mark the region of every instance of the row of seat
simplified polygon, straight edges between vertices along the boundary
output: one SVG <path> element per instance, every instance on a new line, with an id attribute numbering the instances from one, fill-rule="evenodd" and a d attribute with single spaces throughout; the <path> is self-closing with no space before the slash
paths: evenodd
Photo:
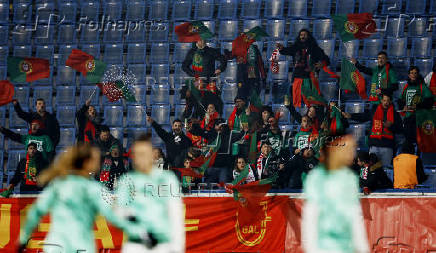
<path id="1" fill-rule="evenodd" d="M 11 12 L 13 16 L 12 21 L 16 23 L 27 23 L 37 16 L 40 23 L 49 23 L 55 17 L 66 22 L 80 22 L 80 17 L 85 17 L 89 20 L 98 21 L 102 15 L 117 20 L 124 19 L 129 21 L 140 20 L 186 20 L 195 19 L 199 20 L 226 19 L 234 19 L 238 17 L 245 19 L 255 19 L 262 16 L 267 18 L 298 17 L 312 16 L 317 17 L 328 17 L 333 14 L 345 14 L 357 12 L 366 12 L 382 14 L 398 14 L 402 13 L 426 15 L 436 14 L 436 5 L 433 1 L 422 0 L 418 1 L 408 0 L 314 0 L 236 0 L 215 1 L 211 0 L 189 0 L 177 1 L 155 0 L 151 1 L 137 0 L 116 1 L 112 0 L 89 0 L 83 1 L 63 0 L 53 1 L 45 0 L 36 2 L 34 6 L 26 1 L 14 1 Z M 0 21 L 8 20 L 10 8 L 7 1 L 3 0 L 0 5 Z M 31 13 L 34 7 L 35 12 Z"/>

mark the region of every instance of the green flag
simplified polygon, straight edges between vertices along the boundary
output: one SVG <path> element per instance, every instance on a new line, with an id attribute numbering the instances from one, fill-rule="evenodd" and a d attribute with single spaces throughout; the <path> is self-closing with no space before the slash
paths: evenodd
<path id="1" fill-rule="evenodd" d="M 361 98 L 363 99 L 367 99 L 365 79 L 355 66 L 355 65 L 345 58 L 343 58 L 341 64 L 341 71 L 340 84 L 339 84 L 341 89 L 351 91 L 356 91 Z"/>

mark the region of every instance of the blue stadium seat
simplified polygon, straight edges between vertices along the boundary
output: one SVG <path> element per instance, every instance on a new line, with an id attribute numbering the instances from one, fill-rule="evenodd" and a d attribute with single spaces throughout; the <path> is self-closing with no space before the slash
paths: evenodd
<path id="1" fill-rule="evenodd" d="M 351 124 L 348 130 L 347 131 L 354 136 L 359 145 L 363 145 L 365 141 L 366 131 L 367 125 L 365 124 Z"/>
<path id="2" fill-rule="evenodd" d="M 12 45 L 16 46 L 17 45 L 29 45 L 31 44 L 32 34 L 33 27 L 28 25 L 29 26 L 18 26 L 13 28 L 11 32 L 12 36 Z"/>
<path id="3" fill-rule="evenodd" d="M 140 63 L 144 64 L 146 61 L 145 57 L 146 55 L 146 44 L 144 43 L 137 43 L 135 44 L 128 44 L 127 51 L 127 63 Z"/>
<path id="4" fill-rule="evenodd" d="M 230 61 L 227 63 L 227 67 L 226 70 L 222 73 L 221 74 L 221 80 L 229 83 L 236 82 L 237 70 L 237 65 L 236 61 Z"/>
<path id="5" fill-rule="evenodd" d="M 147 79 L 147 85 L 156 84 L 164 84 L 169 82 L 169 65 L 167 64 L 152 64 L 151 75 L 152 78 L 154 78 L 154 80 L 150 80 L 150 82 L 149 84 Z"/>
<path id="6" fill-rule="evenodd" d="M 56 115 L 57 118 L 60 126 L 63 127 L 74 127 L 75 123 L 76 106 L 59 106 L 55 109 L 57 110 Z"/>
<path id="7" fill-rule="evenodd" d="M 376 58 L 379 51 L 380 52 L 382 50 L 383 46 L 383 39 L 365 39 L 363 42 L 363 46 L 362 57 L 367 58 Z"/>
<path id="8" fill-rule="evenodd" d="M 8 45 L 9 32 L 9 28 L 8 25 L 0 25 L 0 45 Z"/>
<path id="9" fill-rule="evenodd" d="M 21 24 L 26 23 L 30 23 L 32 16 L 32 4 L 27 3 L 24 1 L 22 2 L 17 2 L 13 4 L 13 22 L 16 23 Z"/>
<path id="10" fill-rule="evenodd" d="M 195 0 L 195 7 L 194 16 L 196 20 L 210 20 L 213 18 L 214 10 L 214 0 Z"/>
<path id="11" fill-rule="evenodd" d="M 414 61 L 414 65 L 418 67 L 420 70 L 420 74 L 424 77 L 430 72 L 432 71 L 433 63 L 433 59 L 431 58 L 415 58 Z"/>
<path id="12" fill-rule="evenodd" d="M 130 127 L 134 127 L 143 126 L 146 124 L 146 115 L 147 117 L 146 110 L 146 106 L 142 106 L 138 105 L 139 106 L 133 106 L 133 105 L 127 107 L 127 120 L 126 125 Z"/>
<path id="13" fill-rule="evenodd" d="M 9 47 L 7 46 L 0 46 L 0 66 L 8 65 L 7 64 L 7 58 L 9 55 Z"/>
<path id="14" fill-rule="evenodd" d="M 310 29 L 310 21 L 308 20 L 299 19 L 295 20 L 291 20 L 290 22 L 290 26 L 288 39 L 294 41 L 296 37 L 297 37 L 300 30 L 304 28 L 306 29 Z"/>
<path id="15" fill-rule="evenodd" d="M 356 58 L 358 57 L 359 49 L 359 40 L 351 40 L 353 41 L 344 42 L 340 42 L 339 53 L 339 58 L 346 57 L 346 58 L 350 58 L 352 57 Z"/>
<path id="16" fill-rule="evenodd" d="M 265 1 L 265 6 L 264 17 L 267 18 L 282 18 L 283 16 L 284 4 L 284 0 L 271 0 L 269 1 Z"/>
<path id="17" fill-rule="evenodd" d="M 73 69 L 67 66 L 58 66 L 57 69 L 56 81 L 56 85 L 64 85 L 62 84 L 71 85 L 75 85 L 76 83 L 76 71 Z"/>
<path id="18" fill-rule="evenodd" d="M 108 0 L 104 0 L 103 3 L 103 14 L 108 20 L 112 20 L 117 21 L 121 19 L 123 8 L 123 2 L 125 1 Z"/>
<path id="19" fill-rule="evenodd" d="M 390 37 L 403 37 L 404 35 L 404 27 L 405 19 L 402 17 L 398 18 L 388 18 L 386 27 L 385 36 Z"/>
<path id="20" fill-rule="evenodd" d="M 238 34 L 238 21 L 236 20 L 224 20 L 220 22 L 218 38 L 220 39 L 218 40 L 227 40 L 231 41 L 235 39 L 235 38 Z"/>
<path id="21" fill-rule="evenodd" d="M 93 93 L 94 93 L 93 97 L 92 97 L 90 105 L 97 106 L 99 105 L 99 95 L 100 91 L 98 87 L 96 86 L 80 86 L 79 102 L 78 107 L 79 108 L 85 104 L 86 100 L 88 100 Z"/>
<path id="22" fill-rule="evenodd" d="M 7 166 L 6 167 L 7 171 L 14 172 L 17 168 L 19 161 L 26 158 L 26 152 L 23 150 L 11 150 L 10 152 L 9 150 Z"/>
<path id="23" fill-rule="evenodd" d="M 225 1 L 219 1 L 218 4 L 218 14 L 217 18 L 220 19 L 235 19 L 236 17 L 237 10 L 238 6 L 238 0 L 227 0 Z"/>
<path id="24" fill-rule="evenodd" d="M 25 128 L 28 126 L 27 124 L 23 119 L 19 118 L 12 105 L 9 108 L 9 127 L 12 128 Z M 26 104 L 22 104 L 22 108 L 24 111 L 28 111 L 29 110 L 27 104 L 26 102 Z"/>
<path id="25" fill-rule="evenodd" d="M 146 90 L 147 90 L 145 85 L 134 85 L 134 86 L 132 89 L 134 90 L 136 102 L 126 102 L 126 104 L 131 105 L 146 105 Z"/>
<path id="26" fill-rule="evenodd" d="M 379 0 L 381 1 L 382 9 L 381 14 L 395 15 L 400 14 L 402 7 L 402 0 Z"/>
<path id="27" fill-rule="evenodd" d="M 30 89 L 29 86 L 23 86 L 21 87 L 15 86 L 14 91 L 14 99 L 17 99 L 21 106 L 27 107 L 29 102 Z"/>
<path id="28" fill-rule="evenodd" d="M 418 14 L 420 15 L 425 14 L 426 10 L 426 0 L 416 1 L 410 0 L 406 0 L 406 13 L 409 14 Z"/>
<path id="29" fill-rule="evenodd" d="M 336 39 L 325 39 L 323 40 L 318 40 L 318 44 L 321 49 L 323 49 L 324 53 L 329 57 L 331 63 L 333 63 L 335 59 L 334 60 L 335 44 Z"/>
<path id="30" fill-rule="evenodd" d="M 58 37 L 57 42 L 60 44 L 67 44 L 76 43 L 76 29 L 75 25 L 71 24 L 63 24 L 58 26 Z"/>
<path id="31" fill-rule="evenodd" d="M 51 66 L 53 63 L 54 48 L 53 45 L 47 45 L 45 46 L 37 46 L 36 48 L 36 52 L 35 57 L 49 60 Z"/>
<path id="32" fill-rule="evenodd" d="M 175 105 L 182 104 L 186 104 L 186 100 L 181 98 L 181 90 L 183 86 L 182 83 L 176 83 L 174 84 L 174 88 L 173 103 L 171 104 Z"/>
<path id="33" fill-rule="evenodd" d="M 269 36 L 267 39 L 274 40 L 280 40 L 284 38 L 285 24 L 286 24 L 285 20 L 280 20 L 274 19 L 276 20 L 268 20 L 266 28 L 266 32 L 267 32 Z"/>
<path id="34" fill-rule="evenodd" d="M 333 37 L 332 34 L 332 27 L 333 23 L 332 19 L 318 19 L 313 21 L 313 34 L 314 38 L 318 39 L 329 39 Z"/>
<path id="35" fill-rule="evenodd" d="M 173 83 L 172 83 L 174 87 L 175 87 L 186 84 L 185 83 L 185 82 L 189 77 L 182 69 L 182 64 L 176 64 L 175 67 L 175 71 L 173 77 L 174 78 Z M 175 94 L 180 94 L 176 92 L 175 90 Z"/>
<path id="36" fill-rule="evenodd" d="M 336 0 L 336 14 L 342 14 L 346 15 L 347 14 L 354 13 L 355 1 L 356 0 Z"/>
<path id="37" fill-rule="evenodd" d="M 169 53 L 169 43 L 153 43 L 151 46 L 151 54 L 149 59 L 149 63 L 168 63 Z"/>
<path id="38" fill-rule="evenodd" d="M 429 14 L 436 14 L 436 2 L 434 1 L 430 1 L 430 7 Z"/>
<path id="39" fill-rule="evenodd" d="M 292 18 L 302 18 L 307 16 L 307 0 L 289 0 L 289 7 L 288 16 Z"/>
<path id="40" fill-rule="evenodd" d="M 123 125 L 123 108 L 122 106 L 118 106 L 112 105 L 114 106 L 105 106 L 104 109 L 104 124 L 109 126 L 118 127 L 122 127 Z"/>
<path id="41" fill-rule="evenodd" d="M 78 47 L 75 45 L 59 45 L 58 54 L 57 66 L 59 67 L 61 66 L 65 66 L 67 60 L 72 51 L 72 49 L 76 49 Z"/>
<path id="42" fill-rule="evenodd" d="M 280 112 L 281 117 L 279 119 L 279 124 L 290 124 L 290 115 L 289 111 L 285 105 L 281 104 L 274 104 L 273 103 L 272 108 L 274 114 L 278 112 Z"/>
<path id="43" fill-rule="evenodd" d="M 32 47 L 30 46 L 14 46 L 13 51 L 13 56 L 20 57 L 31 57 L 32 55 Z"/>
<path id="44" fill-rule="evenodd" d="M 76 136 L 75 131 L 76 133 L 75 128 L 62 128 L 61 126 L 60 131 L 60 138 L 58 146 L 61 147 L 65 147 L 74 145 Z"/>
<path id="45" fill-rule="evenodd" d="M 40 98 L 44 99 L 46 104 L 46 106 L 52 106 L 53 92 L 53 88 L 50 86 L 35 86 L 33 89 L 33 100 L 35 103 L 37 99 Z M 33 104 L 32 107 L 33 108 L 34 108 Z"/>
<path id="46" fill-rule="evenodd" d="M 123 36 L 124 30 L 119 28 L 115 26 L 111 26 L 107 29 L 105 29 L 103 37 L 103 41 L 106 43 L 118 43 L 123 42 Z"/>
<path id="47" fill-rule="evenodd" d="M 122 64 L 123 62 L 123 44 L 106 44 L 105 47 L 104 58 L 104 62 L 108 64 Z"/>
<path id="48" fill-rule="evenodd" d="M 408 37 L 414 37 L 427 36 L 428 30 L 431 27 L 428 27 L 427 20 L 427 18 L 425 17 L 412 17 L 407 23 L 408 33 Z"/>
<path id="49" fill-rule="evenodd" d="M 3 126 L 7 125 L 5 123 L 6 107 L 2 106 L 4 107 L 0 107 L 0 124 Z"/>
<path id="50" fill-rule="evenodd" d="M 378 7 L 379 1 L 380 0 L 359 0 L 359 13 L 366 13 L 364 12 L 371 13 L 376 13 Z"/>
<path id="51" fill-rule="evenodd" d="M 203 21 L 203 23 L 211 32 L 212 33 L 214 34 L 215 32 L 215 26 L 216 24 L 214 20 L 208 20 L 206 21 L 207 20 Z"/>
<path id="52" fill-rule="evenodd" d="M 188 52 L 192 47 L 192 44 L 190 43 L 175 43 L 174 47 L 173 62 L 176 63 L 181 63 L 183 62 L 185 57 Z"/>
<path id="53" fill-rule="evenodd" d="M 234 103 L 234 100 L 237 94 L 237 92 L 238 88 L 236 83 L 225 83 L 222 88 L 221 91 L 222 91 L 221 96 L 223 102 L 226 103 Z"/>
<path id="54" fill-rule="evenodd" d="M 284 96 L 288 94 L 289 94 L 289 89 L 290 85 L 288 81 L 286 80 L 273 80 L 273 82 L 271 86 L 271 96 L 272 104 L 283 104 L 284 102 Z"/>
<path id="55" fill-rule="evenodd" d="M 346 102 L 345 105 L 345 112 L 347 112 L 351 114 L 356 113 L 364 113 L 365 109 L 365 103 L 363 102 Z"/>
<path id="56" fill-rule="evenodd" d="M 149 36 L 149 40 L 152 42 L 164 42 L 168 41 L 169 33 L 169 24 L 167 23 L 157 23 L 150 27 Z"/>
<path id="57" fill-rule="evenodd" d="M 157 85 L 153 85 L 151 90 L 151 94 L 152 104 L 168 104 L 169 102 L 169 94 L 170 88 L 168 84 L 161 84 Z"/>
<path id="58" fill-rule="evenodd" d="M 321 93 L 326 100 L 329 101 L 333 100 L 337 100 L 338 96 L 338 85 L 335 83 L 337 82 L 320 82 L 320 87 Z"/>
<path id="59" fill-rule="evenodd" d="M 81 0 L 80 6 L 81 4 L 81 10 L 80 17 L 83 18 L 87 18 L 83 20 L 86 22 L 93 21 L 97 21 L 99 17 L 100 9 L 100 1 L 98 0 Z"/>
<path id="60" fill-rule="evenodd" d="M 99 59 L 100 57 L 100 45 L 98 44 L 82 44 L 81 49 L 83 51 L 93 56 L 94 56 L 95 59 Z"/>
<path id="61" fill-rule="evenodd" d="M 112 135 L 117 139 L 119 140 L 121 145 L 123 145 L 123 140 L 124 128 L 118 127 L 111 127 L 110 130 L 111 135 Z"/>
<path id="62" fill-rule="evenodd" d="M 191 18 L 191 6 L 192 4 L 190 0 L 184 0 L 182 1 L 175 1 L 173 2 L 172 15 L 172 19 L 175 20 L 190 20 Z"/>
<path id="63" fill-rule="evenodd" d="M 220 43 L 221 46 L 220 47 L 221 53 L 224 53 L 225 48 L 226 49 L 230 51 L 232 51 L 232 42 L 230 41 L 224 41 Z"/>
<path id="64" fill-rule="evenodd" d="M 289 66 L 289 62 L 287 61 L 280 61 L 278 62 L 279 68 L 279 72 L 277 73 L 272 73 L 270 68 L 269 70 L 268 77 L 269 80 L 274 81 L 288 81 Z"/>
<path id="65" fill-rule="evenodd" d="M 143 20 L 145 16 L 146 6 L 146 2 L 141 0 L 128 0 L 130 1 L 126 1 L 127 8 L 126 13 L 126 20 Z"/>
<path id="66" fill-rule="evenodd" d="M 74 1 L 65 1 L 61 0 L 59 1 L 58 2 L 58 8 L 59 14 L 61 21 L 63 18 L 63 23 L 74 23 L 76 22 L 77 8 L 77 3 Z"/>
<path id="67" fill-rule="evenodd" d="M 134 73 L 138 84 L 144 84 L 146 81 L 146 65 L 144 64 L 129 64 L 128 67 L 129 70 L 132 71 L 133 75 Z"/>
<path id="68" fill-rule="evenodd" d="M 411 55 L 413 57 L 427 57 L 431 55 L 432 42 L 432 38 L 430 37 L 420 37 L 416 38 L 412 38 L 412 42 Z"/>
<path id="69" fill-rule="evenodd" d="M 242 0 L 241 3 L 242 7 L 241 12 L 241 17 L 245 19 L 255 19 L 259 18 L 260 14 L 260 9 L 262 2 L 261 0 Z"/>
<path id="70" fill-rule="evenodd" d="M 56 91 L 57 89 L 55 100 L 56 100 L 56 104 L 57 106 L 62 105 L 74 105 L 75 103 L 75 86 L 57 86 Z"/>
<path id="71" fill-rule="evenodd" d="M 0 166 L 4 166 L 3 165 L 3 157 L 2 157 L 4 153 L 3 150 L 4 150 L 4 135 L 0 135 L 0 151 L 1 151 L 3 152 L 0 152 Z M 4 167 L 0 167 L 2 168 Z"/>
<path id="72" fill-rule="evenodd" d="M 258 19 L 248 19 L 243 21 L 243 32 L 246 32 L 253 28 L 257 26 L 261 26 L 262 24 L 262 20 Z"/>
<path id="73" fill-rule="evenodd" d="M 55 20 L 53 20 L 55 16 L 53 16 L 54 12 L 54 3 L 47 2 L 45 3 L 36 3 L 35 8 L 35 17 L 38 17 L 38 23 L 43 24 L 49 24 L 47 23 L 52 22 Z"/>
<path id="74" fill-rule="evenodd" d="M 226 120 L 228 119 L 232 112 L 234 108 L 234 104 L 224 104 L 223 111 L 223 115 L 222 117 Z"/>
<path id="75" fill-rule="evenodd" d="M 100 42 L 100 29 L 94 29 L 96 28 L 90 25 L 82 25 L 80 30 L 81 34 L 80 41 L 79 41 L 81 44 L 98 43 Z"/>
<path id="76" fill-rule="evenodd" d="M 331 4 L 331 0 L 313 0 L 312 12 L 312 16 L 317 17 L 330 17 Z"/>
<path id="77" fill-rule="evenodd" d="M 153 147 L 157 147 L 162 148 L 164 147 L 164 143 L 163 141 L 158 135 L 154 129 L 153 127 L 152 130 L 152 143 Z M 162 127 L 165 131 L 170 132 L 171 132 L 171 126 L 169 125 L 162 125 Z"/>
<path id="78" fill-rule="evenodd" d="M 7 2 L 1 2 L 0 5 L 0 23 L 8 23 L 9 21 L 9 1 Z"/>
<path id="79" fill-rule="evenodd" d="M 182 119 L 184 108 L 185 110 L 185 104 L 179 104 L 175 105 L 175 110 L 174 119 Z"/>
<path id="80" fill-rule="evenodd" d="M 390 169 L 386 168 L 384 170 L 388 178 L 393 182 L 394 180 L 394 170 L 389 168 Z"/>
<path id="81" fill-rule="evenodd" d="M 407 57 L 407 38 L 405 37 L 401 38 L 388 38 L 387 41 L 387 53 L 389 57 Z"/>
<path id="82" fill-rule="evenodd" d="M 128 43 L 134 42 L 141 43 L 145 41 L 146 39 L 146 29 L 144 25 L 142 23 L 138 22 L 130 26 L 128 29 L 126 37 L 126 42 L 130 42 Z"/>
<path id="83" fill-rule="evenodd" d="M 131 146 L 133 142 L 139 135 L 147 132 L 149 130 L 145 127 L 141 127 L 143 128 L 127 128 L 127 148 L 131 147 Z"/>
<path id="84" fill-rule="evenodd" d="M 151 20 L 167 20 L 168 11 L 168 7 L 169 3 L 168 1 L 157 0 L 155 1 L 151 1 L 150 4 L 149 14 L 148 19 Z"/>
<path id="85" fill-rule="evenodd" d="M 408 70 L 410 66 L 410 58 L 406 57 L 408 58 L 394 58 L 390 60 L 393 66 L 393 69 L 396 71 L 397 75 L 397 80 L 406 80 L 408 76 Z"/>
<path id="86" fill-rule="evenodd" d="M 4 78 L 1 80 L 5 80 L 7 77 L 7 66 L 1 66 L 0 69 L 0 78 Z"/>
<path id="87" fill-rule="evenodd" d="M 170 105 L 153 105 L 152 108 L 151 116 L 157 123 L 162 124 L 170 124 Z"/>

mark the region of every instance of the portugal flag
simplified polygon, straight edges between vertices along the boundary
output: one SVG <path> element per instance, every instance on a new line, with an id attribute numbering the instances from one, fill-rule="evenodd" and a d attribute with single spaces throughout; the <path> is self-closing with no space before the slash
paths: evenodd
<path id="1" fill-rule="evenodd" d="M 66 62 L 66 66 L 68 66 L 78 71 L 83 74 L 90 83 L 99 83 L 106 69 L 106 65 L 104 62 L 94 59 L 94 56 L 88 54 L 82 51 L 77 49 L 73 49 Z"/>
<path id="2" fill-rule="evenodd" d="M 345 42 L 356 39 L 363 39 L 368 37 L 375 33 L 376 28 L 376 24 L 373 19 L 372 14 L 368 13 L 357 13 L 359 14 L 336 15 L 332 16 L 334 22 L 334 26 L 337 32 L 340 36 L 342 41 Z"/>
<path id="3" fill-rule="evenodd" d="M 7 80 L 2 80 L 4 81 L 0 81 L 0 106 L 6 105 L 12 101 L 14 94 L 14 86 Z"/>
<path id="4" fill-rule="evenodd" d="M 354 64 L 353 64 L 348 60 L 344 58 L 342 60 L 341 67 L 340 88 L 346 90 L 353 91 L 357 91 L 358 95 L 363 99 L 367 99 L 366 88 L 365 80 L 361 73 L 358 71 Z"/>
<path id="5" fill-rule="evenodd" d="M 38 58 L 31 58 L 13 57 L 9 56 L 7 62 L 8 66 L 7 71 L 12 82 L 23 83 L 28 82 L 32 82 L 40 79 L 49 78 L 50 74 L 50 67 L 49 60 Z"/>
<path id="6" fill-rule="evenodd" d="M 436 153 L 436 135 L 435 131 L 436 117 L 436 110 L 430 110 L 417 110 L 416 114 L 417 136 L 417 141 L 419 148 L 421 152 L 430 153 Z"/>
<path id="7" fill-rule="evenodd" d="M 110 102 L 113 102 L 117 101 L 122 98 L 129 102 L 136 102 L 136 99 L 134 95 L 127 85 L 122 81 L 118 80 L 114 82 L 102 83 L 98 83 L 97 86 L 101 89 L 103 94 L 107 97 Z"/>
<path id="8" fill-rule="evenodd" d="M 301 89 L 301 93 L 303 97 L 304 103 L 309 107 L 312 105 L 321 105 L 326 106 L 327 103 L 325 99 L 318 92 L 318 91 L 315 86 L 311 81 L 310 79 L 306 78 L 303 81 Z"/>
<path id="9" fill-rule="evenodd" d="M 175 33 L 177 34 L 179 42 L 185 43 L 192 42 L 196 42 L 200 40 L 201 39 L 205 40 L 209 39 L 213 37 L 213 35 L 210 31 L 204 24 L 202 21 L 194 21 L 192 22 L 187 22 L 179 25 L 175 27 Z"/>

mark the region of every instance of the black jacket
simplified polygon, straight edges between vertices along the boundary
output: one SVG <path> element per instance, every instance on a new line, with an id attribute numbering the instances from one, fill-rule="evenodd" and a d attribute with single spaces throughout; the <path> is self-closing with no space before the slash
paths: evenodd
<path id="1" fill-rule="evenodd" d="M 186 73 L 191 77 L 195 77 L 197 75 L 200 77 L 205 77 L 208 82 L 210 78 L 215 76 L 215 61 L 219 61 L 220 63 L 219 69 L 223 72 L 226 70 L 227 62 L 225 57 L 220 53 L 219 49 L 211 48 L 206 46 L 201 50 L 197 48 L 194 43 L 193 46 L 188 52 L 182 64 L 182 70 Z M 193 59 L 196 52 L 202 55 L 203 59 L 202 61 L 203 67 L 203 71 L 197 74 L 191 67 L 194 59 Z"/>
<path id="2" fill-rule="evenodd" d="M 76 112 L 76 118 L 78 126 L 77 141 L 79 142 L 83 142 L 84 140 L 84 136 L 88 133 L 84 133 L 84 131 L 86 127 L 88 121 L 87 112 L 89 108 L 89 106 L 83 105 L 80 110 Z M 92 122 L 94 125 L 96 129 L 96 134 L 97 134 L 99 127 L 101 123 L 101 119 L 97 116 L 96 115 L 96 119 Z"/>
<path id="3" fill-rule="evenodd" d="M 187 151 L 192 145 L 191 140 L 182 132 L 177 139 L 176 136 L 173 132 L 166 132 L 157 122 L 153 122 L 152 125 L 159 137 L 164 141 L 166 148 L 167 156 L 167 160 L 170 165 L 174 167 L 183 167 L 183 160 L 185 157 Z"/>
<path id="4" fill-rule="evenodd" d="M 288 179 L 289 179 L 288 187 L 292 189 L 302 189 L 303 185 L 302 177 L 303 173 L 308 173 L 318 164 L 318 160 L 313 157 L 308 159 L 304 158 L 301 154 L 302 152 L 298 153 L 300 154 L 295 155 L 293 159 L 289 162 L 289 175 Z"/>
<path id="5" fill-rule="evenodd" d="M 109 188 L 111 191 L 114 187 L 114 182 L 117 177 L 119 181 L 120 176 L 126 173 L 131 170 L 131 167 L 127 159 L 123 157 L 115 158 L 111 157 L 111 155 L 108 155 L 104 157 L 101 169 L 95 176 L 96 180 L 100 181 L 100 176 L 102 171 L 104 167 L 109 167 L 109 176 L 108 181 L 104 181 L 105 186 Z M 116 160 L 118 163 L 118 165 L 116 165 Z"/>
<path id="6" fill-rule="evenodd" d="M 100 149 L 102 156 L 105 156 L 109 151 L 110 153 L 110 149 L 113 145 L 117 145 L 118 146 L 120 151 L 123 151 L 122 146 L 119 140 L 115 138 L 111 133 L 107 141 L 103 141 L 99 139 L 101 138 L 96 138 L 96 139 L 92 144 Z"/>
<path id="7" fill-rule="evenodd" d="M 10 182 L 11 185 L 12 183 L 15 187 L 16 186 L 20 183 L 20 192 L 31 192 L 40 191 L 43 189 L 36 185 L 26 185 L 25 172 L 25 171 L 27 160 L 28 159 L 24 158 L 20 160 L 18 164 L 14 175 Z M 39 152 L 37 152 L 34 157 L 35 161 L 36 171 L 36 175 L 37 177 L 40 173 L 42 171 L 48 166 L 48 162 L 43 158 Z"/>
<path id="8" fill-rule="evenodd" d="M 389 178 L 384 170 L 382 165 L 381 162 L 379 162 L 369 167 L 368 170 L 367 179 L 365 180 L 361 178 L 360 177 L 359 184 L 360 182 L 360 187 L 367 187 L 372 191 L 379 189 L 388 189 L 393 188 L 393 184 L 391 180 Z"/>
<path id="9" fill-rule="evenodd" d="M 45 126 L 44 133 L 48 135 L 52 141 L 55 148 L 58 144 L 60 139 L 60 129 L 58 121 L 55 115 L 51 114 L 48 112 L 45 113 L 44 117 L 42 117 L 36 112 L 24 112 L 21 107 L 19 103 L 18 103 L 14 106 L 15 112 L 16 110 L 17 115 L 29 124 L 34 120 L 41 120 L 44 124 Z"/>

